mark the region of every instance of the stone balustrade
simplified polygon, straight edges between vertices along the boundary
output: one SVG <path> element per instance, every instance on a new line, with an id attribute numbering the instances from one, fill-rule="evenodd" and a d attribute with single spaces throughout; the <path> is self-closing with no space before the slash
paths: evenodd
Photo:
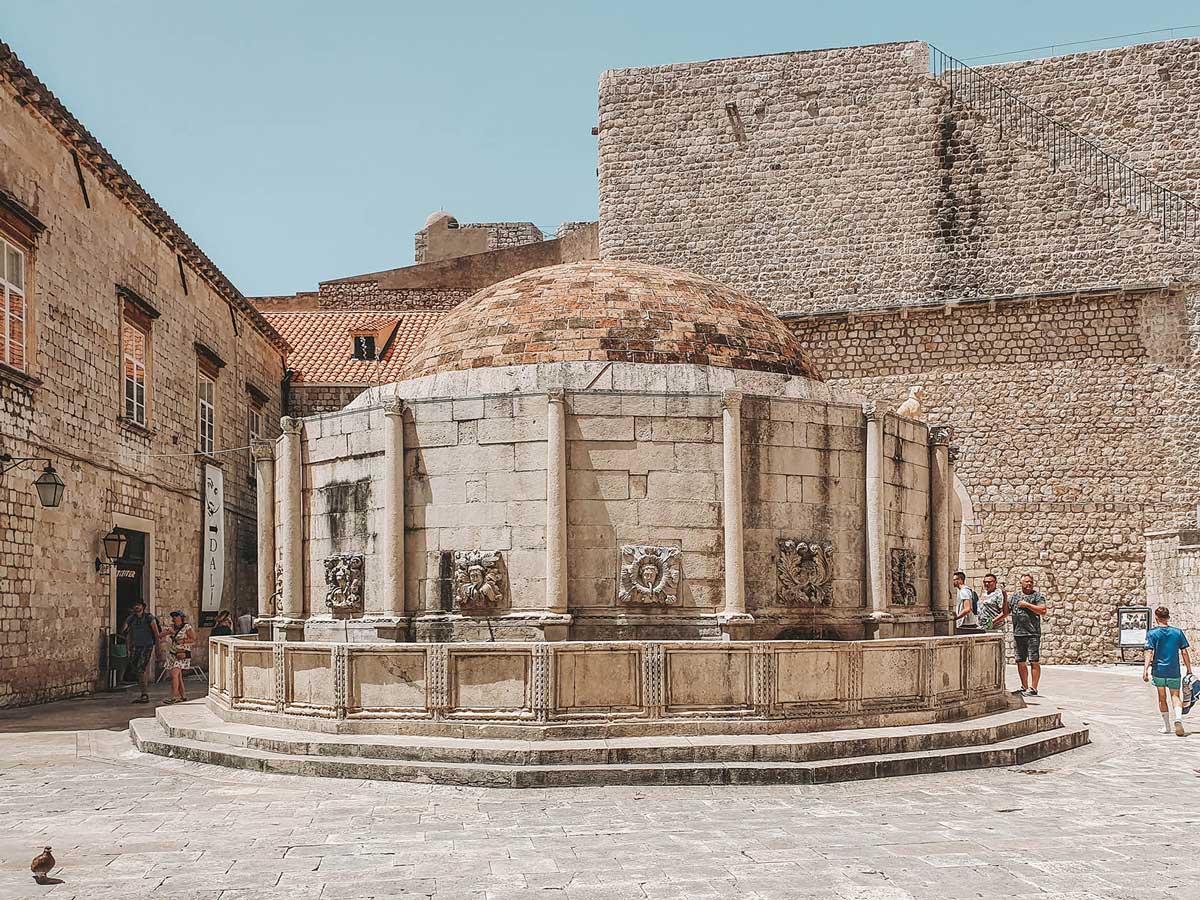
<path id="1" fill-rule="evenodd" d="M 979 636 L 856 641 L 643 641 L 495 643 L 272 643 L 230 638 L 212 638 L 209 707 L 225 720 L 338 733 L 394 733 L 505 736 L 735 732 L 787 732 L 952 721 L 1007 708 L 1011 701 L 1004 689 L 1002 636 Z"/>

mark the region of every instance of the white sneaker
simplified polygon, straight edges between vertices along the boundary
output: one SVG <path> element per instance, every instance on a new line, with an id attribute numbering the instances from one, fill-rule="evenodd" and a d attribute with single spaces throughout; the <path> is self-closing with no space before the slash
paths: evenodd
<path id="1" fill-rule="evenodd" d="M 1172 733 L 1172 728 L 1165 726 L 1160 729 L 1160 734 L 1168 735 Z"/>

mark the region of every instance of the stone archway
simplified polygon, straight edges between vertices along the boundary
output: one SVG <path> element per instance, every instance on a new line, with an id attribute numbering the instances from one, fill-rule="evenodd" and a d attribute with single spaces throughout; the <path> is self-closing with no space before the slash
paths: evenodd
<path id="1" fill-rule="evenodd" d="M 968 537 L 970 530 L 978 527 L 970 494 L 959 476 L 954 474 L 951 519 L 951 533 L 957 539 L 952 549 L 955 559 L 953 568 L 966 572 L 969 576 L 973 576 L 972 568 L 976 561 L 971 557 L 968 546 Z"/>

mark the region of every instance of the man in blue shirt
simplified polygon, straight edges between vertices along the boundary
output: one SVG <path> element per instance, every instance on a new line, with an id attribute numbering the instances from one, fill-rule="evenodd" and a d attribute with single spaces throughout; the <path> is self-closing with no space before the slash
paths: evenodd
<path id="1" fill-rule="evenodd" d="M 1169 624 L 1169 608 L 1160 605 L 1155 611 L 1155 627 L 1147 632 L 1145 647 L 1145 661 L 1143 681 L 1152 681 L 1157 689 L 1159 710 L 1164 722 L 1162 733 L 1169 734 L 1173 729 L 1175 734 L 1181 737 L 1185 735 L 1182 718 L 1180 655 L 1186 667 L 1188 675 L 1193 673 L 1188 651 L 1189 643 L 1183 631 Z"/>

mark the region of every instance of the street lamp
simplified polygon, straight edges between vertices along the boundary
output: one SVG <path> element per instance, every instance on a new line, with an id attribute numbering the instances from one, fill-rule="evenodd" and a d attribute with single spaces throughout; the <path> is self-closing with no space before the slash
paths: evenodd
<path id="1" fill-rule="evenodd" d="M 103 551 L 108 560 L 108 564 L 98 558 L 94 561 L 97 572 L 103 572 L 107 573 L 111 571 L 113 564 L 120 562 L 124 555 L 128 541 L 127 536 L 114 527 L 102 539 Z"/>
<path id="2" fill-rule="evenodd" d="M 33 483 L 42 508 L 57 508 L 61 503 L 65 490 L 65 483 L 56 471 L 48 458 L 35 457 L 17 458 L 8 453 L 0 455 L 0 463 L 3 467 L 0 474 L 4 474 L 29 462 L 41 462 L 45 463 L 43 471 Z"/>

